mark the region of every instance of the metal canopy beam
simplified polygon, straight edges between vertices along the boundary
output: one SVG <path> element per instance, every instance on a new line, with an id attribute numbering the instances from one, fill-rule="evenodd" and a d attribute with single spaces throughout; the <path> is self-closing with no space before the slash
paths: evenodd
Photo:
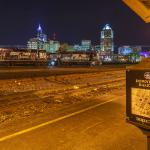
<path id="1" fill-rule="evenodd" d="M 150 21 L 150 0 L 123 0 L 123 1 L 127 6 L 128 4 L 128 8 L 129 7 L 137 14 L 147 23 L 149 23 Z"/>

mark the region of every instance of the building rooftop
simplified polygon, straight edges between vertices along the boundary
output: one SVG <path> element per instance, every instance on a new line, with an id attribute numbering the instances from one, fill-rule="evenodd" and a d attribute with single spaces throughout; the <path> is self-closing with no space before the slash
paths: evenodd
<path id="1" fill-rule="evenodd" d="M 106 24 L 103 29 L 104 30 L 111 30 L 111 28 L 109 24 Z"/>
<path id="2" fill-rule="evenodd" d="M 36 42 L 40 40 L 37 38 L 32 38 L 31 37 L 30 42 Z"/>

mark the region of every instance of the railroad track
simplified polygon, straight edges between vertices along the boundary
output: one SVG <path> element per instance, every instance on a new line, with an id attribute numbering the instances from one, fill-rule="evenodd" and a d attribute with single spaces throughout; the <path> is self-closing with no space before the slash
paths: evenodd
<path id="1" fill-rule="evenodd" d="M 122 68 L 109 68 L 101 67 L 103 68 L 90 69 L 84 70 L 76 69 L 78 70 L 73 69 L 69 70 L 64 68 L 64 71 L 63 69 L 59 70 L 59 68 L 53 69 L 55 70 L 47 69 L 39 70 L 41 69 L 37 70 L 15 70 L 17 71 L 13 70 L 1 70 L 0 73 L 0 78 L 1 80 L 14 79 L 31 78 L 38 77 L 42 77 L 57 76 L 73 74 L 75 75 L 76 74 L 87 74 L 108 72 L 121 71 L 126 70 Z"/>
<path id="2" fill-rule="evenodd" d="M 75 85 L 67 89 L 59 90 L 57 92 L 55 91 L 51 91 L 51 92 L 47 90 L 43 90 L 42 93 L 43 95 L 47 95 L 42 97 L 42 94 L 41 97 L 43 98 L 50 97 L 48 96 L 53 96 L 57 94 L 58 95 L 70 94 L 74 92 L 77 92 L 81 90 L 87 89 L 98 88 L 102 87 L 106 88 L 107 85 L 116 83 L 120 82 L 125 81 L 125 78 L 121 78 L 117 79 L 108 81 L 93 83 L 94 84 L 89 83 L 88 85 Z M 116 86 L 109 86 L 110 89 L 110 87 L 112 88 Z M 37 94 L 38 96 L 38 92 L 39 93 L 42 91 L 38 91 Z M 125 83 L 121 84 L 121 85 L 125 85 L 123 84 Z"/>
<path id="3" fill-rule="evenodd" d="M 61 79 L 66 79 L 66 76 L 70 75 L 68 76 L 73 77 L 73 79 L 78 79 L 79 77 L 82 78 L 86 78 L 88 80 L 90 78 L 96 78 L 94 77 L 104 78 L 103 76 L 107 76 L 105 78 L 108 79 L 106 78 L 110 78 L 111 75 L 111 78 L 115 76 L 116 78 L 124 77 L 124 75 L 125 73 L 120 70 L 110 70 L 104 71 L 104 70 L 100 72 L 96 72 L 92 73 L 90 72 L 82 74 L 76 74 L 60 75 L 58 80 L 56 75 L 55 78 L 55 80 L 52 80 L 46 77 L 44 77 L 45 80 L 52 83 L 65 84 L 69 85 L 72 84 L 72 83 L 64 81 Z M 116 76 L 116 74 L 120 74 L 118 75 Z M 78 75 L 78 77 L 75 76 Z M 104 73 L 105 71 L 105 75 Z M 90 73 L 90 77 L 89 75 Z"/>
<path id="4" fill-rule="evenodd" d="M 73 93 L 81 92 L 79 91 L 88 89 L 90 90 L 96 88 L 106 88 L 108 84 L 110 89 L 111 88 L 112 88 L 118 85 L 114 83 L 121 83 L 122 86 L 125 84 L 120 82 L 126 81 L 125 80 L 125 78 L 119 78 L 117 79 L 106 81 L 100 82 L 87 84 L 85 85 L 73 85 L 64 89 L 56 90 L 48 90 L 50 89 L 44 90 L 40 90 L 36 91 L 26 92 L 17 93 L 17 96 L 16 94 L 12 94 L 7 96 L 1 96 L 0 101 L 0 108 L 9 107 L 9 106 L 21 104 L 31 102 L 38 101 L 38 99 L 43 99 L 45 98 L 58 96 L 65 95 Z M 113 87 L 109 86 L 111 85 L 109 84 L 114 85 Z"/>
<path id="5" fill-rule="evenodd" d="M 80 100 L 80 96 L 85 97 L 81 95 L 86 93 L 88 99 L 89 97 L 89 95 L 95 96 L 97 93 L 102 92 L 102 96 L 104 91 L 106 92 L 104 93 L 108 92 L 117 87 L 123 87 L 125 84 L 125 78 L 119 78 L 117 79 L 116 79 L 100 82 L 83 85 L 77 86 L 76 84 L 75 86 L 73 85 L 68 88 L 64 89 L 49 91 L 51 90 L 42 90 L 27 92 L 19 93 L 6 96 L 4 96 L 0 97 L 0 123 L 4 122 L 9 119 L 12 120 L 19 116 L 19 118 L 25 117 L 26 116 L 26 112 L 29 112 L 28 116 L 29 115 L 34 115 L 36 111 L 37 112 L 40 111 L 41 107 L 45 106 L 44 107 L 45 111 L 50 108 L 57 105 L 53 105 L 54 104 L 58 104 L 59 102 L 59 97 L 61 97 L 65 98 L 65 101 L 61 101 L 62 103 L 72 104 L 72 102 L 78 102 L 78 100 L 70 98 L 71 97 L 64 97 L 66 96 L 74 94 L 79 95 L 78 99 L 79 98 Z M 55 100 L 51 102 L 51 98 Z M 98 89 L 98 91 L 95 91 L 95 89 Z M 66 99 L 69 99 L 69 101 L 67 100 L 66 102 Z M 48 105 L 51 104 L 53 104 L 52 105 Z M 32 105 L 32 109 L 31 107 Z"/>

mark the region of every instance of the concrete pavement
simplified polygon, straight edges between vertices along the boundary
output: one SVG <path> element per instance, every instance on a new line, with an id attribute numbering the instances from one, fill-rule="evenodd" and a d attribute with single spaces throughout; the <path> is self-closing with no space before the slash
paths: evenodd
<path id="1" fill-rule="evenodd" d="M 110 96 L 104 99 L 99 100 L 99 103 L 106 103 L 85 111 L 76 114 L 57 121 L 53 123 L 49 124 L 14 137 L 7 139 L 0 143 L 0 149 L 3 150 L 146 150 L 146 137 L 135 127 L 125 122 L 125 94 L 123 90 L 121 91 L 116 91 Z M 110 100 L 114 101 L 106 102 Z M 79 110 L 74 111 L 78 112 Z"/>

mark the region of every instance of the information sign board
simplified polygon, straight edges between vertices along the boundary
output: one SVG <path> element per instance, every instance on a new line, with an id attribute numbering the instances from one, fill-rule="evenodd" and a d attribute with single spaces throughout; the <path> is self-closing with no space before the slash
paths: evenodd
<path id="1" fill-rule="evenodd" d="M 127 120 L 132 123 L 136 125 L 145 129 L 150 129 L 150 70 L 134 70 L 127 69 L 126 74 L 126 106 Z"/>

